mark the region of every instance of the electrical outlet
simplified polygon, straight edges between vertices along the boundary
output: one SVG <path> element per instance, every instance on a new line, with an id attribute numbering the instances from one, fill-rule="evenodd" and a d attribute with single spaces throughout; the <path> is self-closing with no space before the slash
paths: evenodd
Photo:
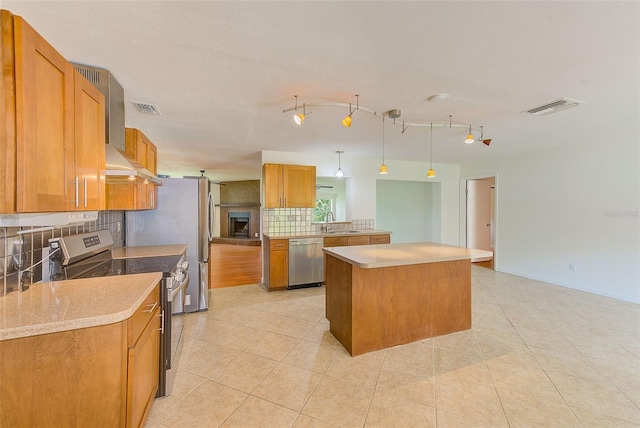
<path id="1" fill-rule="evenodd" d="M 186 295 L 185 298 L 185 304 L 186 306 L 191 305 L 191 295 Z"/>
<path id="2" fill-rule="evenodd" d="M 577 265 L 575 264 L 570 264 L 569 266 L 569 270 L 570 272 L 577 273 Z"/>
<path id="3" fill-rule="evenodd" d="M 294 215 L 289 215 L 288 217 L 288 221 L 294 221 L 296 220 L 296 216 Z"/>
<path id="4" fill-rule="evenodd" d="M 117 222 L 116 223 L 116 232 L 121 232 L 122 230 L 122 223 L 123 222 L 119 221 Z"/>

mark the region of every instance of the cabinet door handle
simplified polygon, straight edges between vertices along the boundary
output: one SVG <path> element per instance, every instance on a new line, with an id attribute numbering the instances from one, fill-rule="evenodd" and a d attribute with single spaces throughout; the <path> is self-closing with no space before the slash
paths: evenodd
<path id="1" fill-rule="evenodd" d="M 79 177 L 77 176 L 76 175 L 74 185 L 75 183 L 75 207 L 78 208 L 79 206 Z"/>
<path id="2" fill-rule="evenodd" d="M 87 178 L 84 178 L 83 183 L 84 181 L 84 207 L 87 207 L 87 197 L 88 193 L 87 188 Z"/>
<path id="3" fill-rule="evenodd" d="M 162 333 L 160 334 L 164 334 L 164 319 L 165 313 L 163 309 L 159 315 L 161 319 L 161 326 L 158 330 Z"/>
<path id="4" fill-rule="evenodd" d="M 146 306 L 152 306 L 151 309 L 143 311 L 142 312 L 148 313 L 152 313 L 158 305 L 158 304 L 157 300 L 153 305 L 150 304 Z"/>
<path id="5" fill-rule="evenodd" d="M 155 208 L 155 199 L 154 197 L 155 195 L 153 191 L 151 191 L 150 194 L 151 204 L 151 208 Z"/>

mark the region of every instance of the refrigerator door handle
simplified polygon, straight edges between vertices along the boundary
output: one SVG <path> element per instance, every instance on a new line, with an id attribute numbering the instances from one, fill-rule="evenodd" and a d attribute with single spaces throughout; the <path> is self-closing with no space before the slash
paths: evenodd
<path id="1" fill-rule="evenodd" d="M 210 191 L 208 194 L 208 210 L 207 214 L 208 218 L 208 238 L 210 242 L 213 238 L 214 231 L 215 215 L 215 207 L 214 203 L 213 196 Z"/>

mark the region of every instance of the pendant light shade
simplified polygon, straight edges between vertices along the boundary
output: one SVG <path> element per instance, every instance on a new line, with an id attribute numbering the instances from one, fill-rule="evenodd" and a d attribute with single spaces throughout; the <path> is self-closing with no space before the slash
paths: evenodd
<path id="1" fill-rule="evenodd" d="M 340 178 L 344 177 L 344 173 L 342 169 L 341 168 L 341 154 L 345 151 L 336 151 L 339 157 L 339 166 L 335 174 L 335 176 Z"/>
<path id="2" fill-rule="evenodd" d="M 379 169 L 379 174 L 383 175 L 388 174 L 388 169 L 386 165 L 385 166 L 384 155 L 384 126 L 385 120 L 383 114 L 382 119 L 382 164 Z"/>
<path id="3" fill-rule="evenodd" d="M 472 135 L 471 128 L 471 124 L 469 127 L 469 133 L 466 138 L 465 141 L 465 143 L 470 144 L 474 142 L 474 136 Z"/>
<path id="4" fill-rule="evenodd" d="M 427 177 L 429 178 L 433 178 L 436 176 L 435 172 L 433 168 L 433 123 L 431 123 L 430 128 L 430 158 L 431 166 L 427 173 Z"/>

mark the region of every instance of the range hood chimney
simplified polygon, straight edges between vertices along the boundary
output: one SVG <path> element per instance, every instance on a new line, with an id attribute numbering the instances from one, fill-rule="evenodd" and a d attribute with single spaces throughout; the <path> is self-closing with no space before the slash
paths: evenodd
<path id="1" fill-rule="evenodd" d="M 106 163 L 106 176 L 119 176 L 140 177 L 156 184 L 162 185 L 162 181 L 152 173 L 134 160 L 130 159 L 124 155 L 125 149 L 125 120 L 124 91 L 122 87 L 108 70 L 74 63 L 74 67 L 105 96 L 106 108 L 106 119 L 105 123 L 106 135 L 105 157 Z"/>

